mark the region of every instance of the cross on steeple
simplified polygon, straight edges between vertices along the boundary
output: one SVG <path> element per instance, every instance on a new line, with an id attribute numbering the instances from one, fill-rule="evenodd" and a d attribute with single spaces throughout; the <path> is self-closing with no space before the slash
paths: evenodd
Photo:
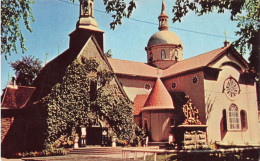
<path id="1" fill-rule="evenodd" d="M 227 41 L 227 33 L 225 29 L 224 33 L 225 37 L 225 41 Z"/>
<path id="2" fill-rule="evenodd" d="M 45 66 L 47 64 L 47 60 L 48 54 L 46 51 L 45 56 L 46 54 L 46 59 Z"/>
<path id="3" fill-rule="evenodd" d="M 227 39 L 227 33 L 225 29 L 224 33 L 225 37 L 224 46 L 225 47 L 229 45 L 229 41 Z"/>

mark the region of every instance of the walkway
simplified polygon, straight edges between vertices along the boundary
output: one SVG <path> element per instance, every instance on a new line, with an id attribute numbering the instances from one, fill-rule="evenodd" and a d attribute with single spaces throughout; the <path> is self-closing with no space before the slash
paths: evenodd
<path id="1" fill-rule="evenodd" d="M 9 159 L 1 158 L 2 161 L 55 161 L 59 160 L 66 161 L 122 161 L 125 159 L 122 159 L 122 147 L 114 147 L 116 148 L 110 147 L 90 146 L 82 148 L 76 149 L 75 149 L 71 151 L 67 154 L 64 156 L 59 156 L 39 157 L 34 157 L 18 159 Z M 129 158 L 133 158 L 134 157 L 130 155 Z"/>

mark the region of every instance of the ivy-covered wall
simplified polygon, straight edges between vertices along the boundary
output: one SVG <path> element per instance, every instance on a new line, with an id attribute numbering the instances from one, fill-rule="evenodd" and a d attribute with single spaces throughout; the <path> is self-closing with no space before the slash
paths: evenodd
<path id="1" fill-rule="evenodd" d="M 55 85 L 52 89 L 49 95 L 48 95 L 42 99 L 42 104 L 44 109 L 47 109 L 46 124 L 47 127 L 45 144 L 48 145 L 52 143 L 63 134 L 71 133 L 72 127 L 89 126 L 103 120 L 107 121 L 119 139 L 122 139 L 130 142 L 134 135 L 134 126 L 131 102 L 121 94 L 116 84 L 112 83 L 113 79 L 113 73 L 107 70 L 99 68 L 99 63 L 94 59 L 87 59 L 81 56 L 81 59 L 77 59 L 67 68 L 64 76 L 62 82 Z"/>

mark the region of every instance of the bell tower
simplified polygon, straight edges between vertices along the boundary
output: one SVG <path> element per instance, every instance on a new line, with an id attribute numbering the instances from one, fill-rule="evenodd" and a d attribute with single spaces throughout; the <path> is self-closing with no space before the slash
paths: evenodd
<path id="1" fill-rule="evenodd" d="M 84 28 L 89 29 L 96 30 L 98 29 L 98 25 L 94 18 L 94 0 L 80 0 L 80 4 L 79 19 L 77 23 L 77 28 Z"/>
<path id="2" fill-rule="evenodd" d="M 88 40 L 91 36 L 94 36 L 102 50 L 103 50 L 103 34 L 104 32 L 98 29 L 98 25 L 95 19 L 94 18 L 94 0 L 80 0 L 79 15 L 79 20 L 77 21 L 76 28 L 70 35 L 70 48 L 72 48 L 76 51 L 79 51 Z"/>

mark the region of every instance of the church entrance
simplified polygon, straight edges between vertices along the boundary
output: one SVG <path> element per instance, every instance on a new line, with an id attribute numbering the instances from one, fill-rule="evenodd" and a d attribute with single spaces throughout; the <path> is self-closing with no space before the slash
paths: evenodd
<path id="1" fill-rule="evenodd" d="M 96 123 L 98 124 L 93 125 L 90 127 L 84 128 L 85 132 L 81 132 L 84 133 L 86 134 L 85 142 L 86 140 L 85 145 L 96 145 L 107 146 L 108 144 L 108 128 L 102 128 L 101 124 L 100 123 Z"/>

